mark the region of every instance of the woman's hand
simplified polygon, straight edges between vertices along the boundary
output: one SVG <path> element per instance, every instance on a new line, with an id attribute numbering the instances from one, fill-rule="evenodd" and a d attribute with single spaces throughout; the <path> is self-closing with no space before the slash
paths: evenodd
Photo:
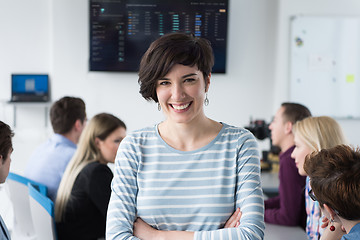
<path id="1" fill-rule="evenodd" d="M 330 222 L 328 218 L 324 216 L 323 221 L 322 219 L 323 225 L 322 223 L 321 228 L 326 228 L 328 226 L 329 222 Z"/>
<path id="2" fill-rule="evenodd" d="M 138 219 L 134 222 L 133 231 L 134 236 L 140 239 L 144 240 L 148 240 L 171 239 L 175 239 L 173 235 L 171 234 L 175 234 L 177 240 L 178 239 L 192 239 L 193 235 L 193 233 L 189 232 L 167 231 L 160 231 L 156 229 L 155 229 L 149 225 L 140 218 L 136 218 Z M 238 207 L 237 209 L 227 221 L 225 224 L 224 228 L 235 228 L 239 226 L 242 213 Z M 181 235 L 184 234 L 186 235 Z"/>
<path id="3" fill-rule="evenodd" d="M 340 240 L 344 234 L 346 234 L 343 227 L 341 223 L 337 222 L 334 222 L 330 224 L 325 228 L 321 236 L 320 240 Z M 332 231 L 328 228 L 333 225 L 336 228 L 334 229 L 336 230 Z"/>
<path id="4" fill-rule="evenodd" d="M 136 218 L 138 219 L 134 222 L 134 233 L 133 231 L 134 236 L 140 239 L 145 240 L 192 240 L 194 236 L 194 232 L 180 231 L 163 231 L 155 229 L 149 225 L 140 218 Z"/>
<path id="5" fill-rule="evenodd" d="M 158 239 L 156 236 L 158 231 L 146 223 L 140 218 L 136 218 L 138 219 L 134 222 L 134 228 L 133 226 L 134 233 L 133 231 L 134 236 L 143 240 L 147 240 Z"/>
<path id="6" fill-rule="evenodd" d="M 322 223 L 321 228 L 328 228 L 326 227 L 330 224 L 330 220 L 328 218 L 324 216 L 323 221 L 322 219 L 323 225 Z M 341 230 L 346 233 L 346 231 L 344 227 L 344 226 L 341 225 Z M 338 225 L 337 223 L 336 225 Z"/>
<path id="7" fill-rule="evenodd" d="M 240 220 L 242 213 L 240 210 L 240 208 L 237 208 L 237 209 L 227 221 L 225 224 L 224 228 L 235 228 L 239 226 L 240 224 Z"/>

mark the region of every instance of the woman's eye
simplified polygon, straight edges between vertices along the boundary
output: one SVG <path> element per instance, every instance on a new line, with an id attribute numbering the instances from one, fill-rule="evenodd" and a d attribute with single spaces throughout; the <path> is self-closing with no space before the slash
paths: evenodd
<path id="1" fill-rule="evenodd" d="M 158 83 L 160 84 L 158 85 L 167 85 L 171 83 L 167 81 L 162 81 Z"/>
<path id="2" fill-rule="evenodd" d="M 192 82 L 196 80 L 193 78 L 188 78 L 184 80 L 187 82 Z"/>

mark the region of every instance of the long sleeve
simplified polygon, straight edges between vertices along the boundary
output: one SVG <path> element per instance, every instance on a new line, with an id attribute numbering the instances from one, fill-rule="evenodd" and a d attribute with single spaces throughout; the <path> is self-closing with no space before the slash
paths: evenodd
<path id="1" fill-rule="evenodd" d="M 293 147 L 284 152 L 280 157 L 280 167 L 279 178 L 280 182 L 279 189 L 279 208 L 267 208 L 268 204 L 265 203 L 266 208 L 265 211 L 265 222 L 276 224 L 292 226 L 297 226 L 305 227 L 305 221 L 306 217 L 305 206 L 304 192 L 305 184 L 305 177 L 299 175 L 294 159 L 290 157 Z"/>
<path id="2" fill-rule="evenodd" d="M 235 193 L 236 201 L 236 208 L 240 208 L 242 215 L 240 222 L 240 226 L 237 228 L 225 228 L 217 230 L 207 231 L 201 231 L 195 232 L 195 237 L 193 238 L 197 240 L 210 239 L 263 239 L 264 235 L 264 204 L 263 195 L 260 182 L 260 165 L 258 149 L 256 141 L 252 135 L 250 133 L 244 134 L 243 138 L 239 139 L 240 149 L 238 155 L 237 174 L 236 195 Z"/>
<path id="3" fill-rule="evenodd" d="M 130 138 L 126 137 L 122 142 L 118 151 L 115 164 L 116 164 L 114 177 L 111 185 L 112 191 L 108 207 L 106 231 L 106 239 L 139 239 L 133 236 L 133 224 L 136 219 L 136 214 L 137 210 L 136 207 L 137 185 L 137 173 L 138 167 L 137 160 L 138 158 L 136 153 L 140 153 L 138 149 L 130 142 Z"/>
<path id="4" fill-rule="evenodd" d="M 264 201 L 265 207 L 265 209 L 278 208 L 280 208 L 280 196 L 277 196 L 270 198 Z"/>
<path id="5" fill-rule="evenodd" d="M 257 239 L 263 239 L 264 231 L 263 215 L 264 211 L 263 198 L 260 182 L 260 168 L 259 155 L 256 141 L 251 133 L 241 128 L 236 128 L 225 125 L 219 135 L 208 145 L 196 151 L 182 152 L 172 148 L 165 143 L 154 129 L 148 129 L 128 135 L 120 145 L 116 159 L 116 164 L 112 186 L 112 193 L 108 209 L 106 239 L 137 239 L 133 234 L 133 224 L 138 216 L 151 226 L 159 230 L 190 231 L 194 232 L 194 239 Z M 241 225 L 237 228 L 223 229 L 224 224 L 238 206 L 242 212 Z"/>

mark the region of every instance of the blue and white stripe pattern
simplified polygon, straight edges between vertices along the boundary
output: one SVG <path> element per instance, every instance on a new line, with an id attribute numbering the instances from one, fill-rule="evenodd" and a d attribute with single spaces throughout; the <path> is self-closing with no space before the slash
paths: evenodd
<path id="1" fill-rule="evenodd" d="M 121 143 L 117 154 L 114 176 L 112 183 L 112 193 L 108 209 L 106 236 L 110 239 L 137 239 L 133 234 L 133 223 L 138 216 L 155 228 L 161 230 L 194 231 L 194 239 L 263 239 L 264 222 L 263 217 L 264 213 L 263 198 L 260 181 L 260 167 L 259 154 L 256 140 L 250 132 L 242 128 L 229 126 L 223 123 L 223 127 L 217 137 L 209 144 L 197 150 L 185 152 L 174 149 L 164 142 L 157 131 L 157 125 L 134 132 L 126 137 Z M 233 213 L 238 206 L 242 212 L 240 227 L 223 229 L 225 223 Z"/>

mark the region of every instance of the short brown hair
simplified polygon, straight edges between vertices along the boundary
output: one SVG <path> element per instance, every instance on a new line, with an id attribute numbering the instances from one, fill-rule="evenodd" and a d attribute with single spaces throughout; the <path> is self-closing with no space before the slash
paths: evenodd
<path id="1" fill-rule="evenodd" d="M 86 118 L 86 114 L 85 103 L 81 98 L 65 96 L 57 101 L 53 104 L 50 110 L 50 118 L 53 129 L 55 133 L 62 134 L 68 133 L 72 128 L 77 120 L 80 119 L 83 123 Z"/>
<path id="2" fill-rule="evenodd" d="M 309 109 L 303 105 L 299 104 L 300 103 L 285 102 L 280 105 L 285 108 L 284 109 L 283 116 L 284 120 L 289 121 L 294 124 L 295 123 L 303 119 L 311 116 L 311 113 Z"/>
<path id="3" fill-rule="evenodd" d="M 13 148 L 12 145 L 12 138 L 14 135 L 14 134 L 9 126 L 5 123 L 1 121 L 0 122 L 0 154 L 2 157 L 2 163 L 4 163 L 8 155 L 9 151 Z"/>
<path id="4" fill-rule="evenodd" d="M 214 62 L 214 57 L 210 42 L 203 38 L 195 37 L 194 35 L 176 32 L 164 35 L 153 42 L 143 56 L 140 63 L 138 84 L 140 84 L 140 92 L 145 99 L 149 101 L 151 100 L 158 102 L 156 91 L 156 86 L 157 80 L 165 76 L 175 64 L 181 64 L 187 66 L 197 66 L 198 68 L 203 74 L 205 81 L 211 72 Z"/>
<path id="5" fill-rule="evenodd" d="M 320 204 L 326 204 L 337 212 L 338 215 L 347 220 L 360 220 L 360 148 L 355 149 L 345 145 L 338 145 L 328 149 L 324 149 L 317 153 L 313 153 L 305 159 L 304 169 L 310 178 L 310 184 L 315 195 Z"/>

